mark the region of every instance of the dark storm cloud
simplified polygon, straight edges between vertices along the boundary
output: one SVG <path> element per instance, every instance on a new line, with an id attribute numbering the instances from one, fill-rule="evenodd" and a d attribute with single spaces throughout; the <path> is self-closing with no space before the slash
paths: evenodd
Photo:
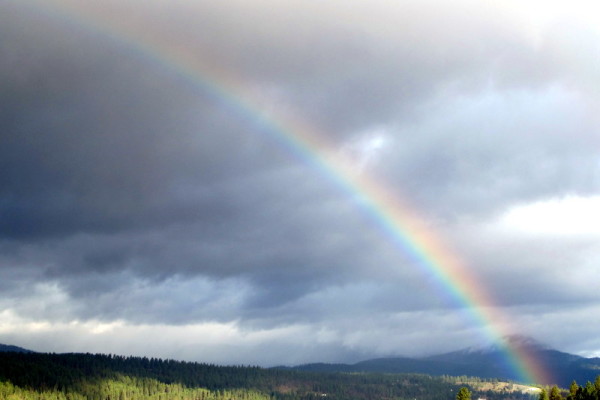
<path id="1" fill-rule="evenodd" d="M 143 66 L 143 61 L 127 54 L 127 49 L 107 40 L 96 40 L 89 32 L 58 27 L 58 21 L 44 21 L 36 26 L 35 34 L 21 32 L 23 25 L 30 26 L 37 21 L 22 21 L 7 14 L 2 29 L 18 38 L 5 41 L 1 69 L 3 88 L 2 129 L 2 235 L 7 238 L 70 234 L 80 231 L 110 231 L 168 223 L 181 219 L 204 218 L 209 222 L 228 213 L 229 202 L 213 198 L 211 186 L 225 177 L 260 163 L 246 157 L 245 141 L 235 131 L 244 129 L 213 103 L 179 85 L 168 76 Z M 193 204 L 187 193 L 177 193 L 187 186 L 195 186 Z"/>
<path id="2" fill-rule="evenodd" d="M 574 305 L 595 309 L 598 299 L 593 290 L 574 292 L 576 279 L 563 286 L 565 265 L 584 277 L 595 260 L 593 238 L 536 238 L 497 231 L 498 219 L 510 206 L 550 197 L 598 194 L 599 174 L 595 84 L 600 66 L 588 56 L 598 50 L 597 30 L 562 22 L 547 26 L 535 35 L 501 7 L 462 1 L 451 7 L 434 2 L 374 2 L 306 3 L 173 1 L 169 2 L 103 1 L 88 5 L 50 6 L 7 4 L 0 17 L 0 289 L 0 314 L 27 331 L 27 319 L 55 324 L 51 335 L 82 339 L 87 326 L 70 324 L 104 324 L 130 339 L 147 324 L 176 337 L 169 324 L 194 337 L 198 324 L 215 323 L 242 345 L 234 351 L 221 342 L 185 342 L 191 347 L 219 349 L 224 361 L 243 353 L 249 363 L 272 339 L 278 348 L 271 357 L 287 355 L 289 361 L 325 354 L 340 361 L 364 354 L 433 351 L 422 339 L 423 331 L 436 343 L 451 334 L 453 343 L 466 343 L 477 334 L 448 309 L 461 306 L 433 288 L 441 287 L 434 273 L 413 260 L 333 178 L 269 138 L 269 126 L 236 108 L 231 100 L 207 91 L 145 51 L 136 40 L 160 43 L 157 47 L 184 49 L 188 56 L 232 82 L 264 115 L 292 114 L 314 125 L 339 152 L 351 151 L 361 169 L 414 207 L 480 278 L 500 304 L 516 312 L 518 322 L 526 322 L 531 313 L 566 313 Z M 103 336 L 105 348 L 120 349 L 109 336 Z M 533 274 L 544 291 L 531 290 Z M 548 331 L 529 324 L 531 332 Z M 32 340 L 51 341 L 31 333 Z"/>
<path id="3" fill-rule="evenodd" d="M 239 4 L 232 13 L 230 6 L 204 8 L 202 4 L 186 6 L 207 17 L 200 24 L 175 14 L 188 37 L 204 38 L 201 49 L 217 56 L 232 72 L 278 88 L 282 97 L 311 120 L 326 128 L 329 135 L 345 138 L 375 126 L 389 126 L 393 137 L 388 160 L 382 163 L 391 183 L 412 194 L 417 202 L 444 215 L 478 209 L 485 213 L 500 209 L 510 202 L 562 193 L 590 194 L 597 190 L 597 164 L 594 151 L 588 144 L 594 137 L 597 123 L 586 110 L 589 96 L 597 100 L 592 89 L 598 75 L 587 55 L 597 53 L 597 33 L 586 26 L 559 20 L 542 30 L 537 38 L 524 26 L 517 26 L 510 13 L 492 7 L 467 3 L 451 8 L 427 2 L 418 6 L 406 2 L 392 9 L 375 2 L 367 7 L 359 3 L 337 5 L 335 21 L 307 6 L 292 3 L 287 7 L 261 7 L 269 4 Z"/>
<path id="4" fill-rule="evenodd" d="M 211 197 L 214 182 L 256 167 L 265 153 L 249 155 L 240 131 L 249 129 L 222 110 L 149 68 L 142 68 L 142 61 L 126 54 L 127 49 L 106 39 L 97 41 L 90 32 L 85 40 L 76 41 L 70 31 L 45 20 L 46 28 L 30 39 L 19 38 L 19 46 L 7 44 L 11 62 L 3 68 L 6 79 L 23 100 L 11 96 L 4 119 L 13 123 L 2 131 L 14 138 L 4 146 L 3 166 L 6 171 L 4 232 L 27 236 L 40 232 L 119 229 L 197 217 L 200 202 L 204 218 L 224 217 L 232 206 L 220 196 Z M 422 101 L 453 81 L 463 85 L 482 84 L 495 70 L 500 81 L 519 68 L 508 64 L 533 52 L 534 65 L 544 61 L 534 48 L 516 40 L 501 22 L 489 23 L 476 8 L 471 17 L 458 10 L 405 6 L 394 16 L 400 20 L 384 20 L 385 33 L 366 31 L 383 12 L 376 8 L 357 21 L 366 34 L 348 34 L 351 23 L 328 24 L 315 15 L 314 10 L 291 6 L 262 15 L 260 7 L 241 6 L 236 13 L 226 13 L 233 8 L 211 5 L 209 14 L 189 7 L 203 18 L 194 25 L 187 19 L 180 29 L 193 48 L 196 38 L 233 71 L 282 88 L 286 99 L 307 114 L 333 128 L 330 133 L 351 134 L 387 120 L 404 131 L 395 147 L 406 148 L 405 139 L 416 135 L 423 145 L 405 152 L 410 156 L 391 160 L 391 175 L 429 207 L 437 207 L 429 201 L 453 188 L 460 194 L 449 193 L 446 208 L 456 209 L 458 202 L 473 207 L 461 197 L 499 171 L 528 170 L 535 174 L 536 154 L 520 154 L 519 148 L 536 144 L 537 140 L 503 140 L 503 128 L 492 128 L 489 121 L 463 126 L 454 123 L 451 131 L 439 133 L 404 125 L 405 109 L 424 111 Z M 563 178 L 557 175 L 564 162 L 582 157 L 580 153 L 559 155 L 556 148 L 552 150 L 549 169 L 555 169 L 531 180 L 590 182 L 589 176 Z M 188 204 L 174 192 L 193 186 L 206 186 L 206 194 Z M 169 8 L 161 23 L 165 26 L 183 14 L 177 7 Z M 519 188 L 500 186 L 496 191 L 521 196 Z M 524 127 L 539 132 L 539 141 L 547 135 L 545 127 Z M 499 125 L 506 129 L 523 129 L 518 119 L 513 125 Z M 493 192 L 478 202 L 490 204 L 495 201 Z M 473 132 L 470 138 L 453 139 L 459 132 Z M 478 116 L 458 110 L 467 122 Z M 445 125 L 456 117 L 449 115 L 438 124 Z M 25 153 L 30 161 L 25 168 L 20 164 Z M 479 145 L 477 136 L 492 137 Z M 550 127 L 562 122 L 552 119 L 545 124 Z M 548 149 L 540 148 L 545 163 Z M 518 179 L 512 186 L 519 186 L 526 179 Z M 413 22 L 418 15 L 425 23 Z M 432 45 L 422 49 L 423 41 Z M 529 76 L 538 75 L 538 67 Z M 483 116 L 489 111 L 482 105 Z M 15 79 L 15 73 L 26 78 Z"/>

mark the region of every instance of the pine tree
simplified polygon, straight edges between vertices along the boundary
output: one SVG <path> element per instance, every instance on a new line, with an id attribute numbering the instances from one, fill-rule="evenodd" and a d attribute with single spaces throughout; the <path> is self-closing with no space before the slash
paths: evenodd
<path id="1" fill-rule="evenodd" d="M 471 393 L 468 388 L 464 387 L 462 387 L 459 391 L 456 396 L 456 400 L 471 400 Z"/>
<path id="2" fill-rule="evenodd" d="M 573 380 L 570 386 L 569 390 L 569 394 L 567 398 L 567 400 L 575 400 L 577 397 L 577 392 L 579 388 L 579 387 L 575 380 Z"/>
<path id="3" fill-rule="evenodd" d="M 561 395 L 560 392 L 559 388 L 555 385 L 551 389 L 549 397 L 549 400 L 563 400 Z"/>
<path id="4" fill-rule="evenodd" d="M 595 386 L 589 381 L 588 381 L 585 386 L 583 395 L 585 400 L 594 400 L 595 398 Z"/>
<path id="5" fill-rule="evenodd" d="M 569 389 L 570 395 L 574 396 L 579 388 L 579 386 L 575 380 L 573 380 L 571 384 Z"/>
<path id="6" fill-rule="evenodd" d="M 539 396 L 539 400 L 549 400 L 548 395 L 546 390 L 542 388 Z"/>

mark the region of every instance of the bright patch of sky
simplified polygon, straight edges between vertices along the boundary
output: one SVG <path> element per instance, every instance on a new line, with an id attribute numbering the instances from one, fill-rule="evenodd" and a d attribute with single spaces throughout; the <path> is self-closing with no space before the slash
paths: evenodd
<path id="1" fill-rule="evenodd" d="M 567 196 L 563 198 L 543 200 L 531 203 L 518 205 L 508 210 L 500 219 L 500 224 L 509 229 L 513 229 L 520 233 L 543 235 L 573 236 L 582 235 L 600 235 L 600 196 L 583 197 L 577 196 Z"/>
<path id="2" fill-rule="evenodd" d="M 343 145 L 341 150 L 342 154 L 348 161 L 352 163 L 353 167 L 360 171 L 370 167 L 374 164 L 376 165 L 382 150 L 384 150 L 389 141 L 390 134 L 384 129 L 380 128 L 376 128 L 358 135 L 358 137 Z"/>
<path id="3" fill-rule="evenodd" d="M 538 45 L 543 39 L 544 31 L 553 24 L 567 21 L 573 23 L 585 25 L 600 32 L 600 5 L 597 1 L 591 0 L 576 0 L 572 1 L 552 0 L 527 0 L 523 1 L 515 0 L 508 0 L 496 3 L 498 7 L 515 16 L 520 25 L 526 28 L 532 36 L 532 38 Z"/>

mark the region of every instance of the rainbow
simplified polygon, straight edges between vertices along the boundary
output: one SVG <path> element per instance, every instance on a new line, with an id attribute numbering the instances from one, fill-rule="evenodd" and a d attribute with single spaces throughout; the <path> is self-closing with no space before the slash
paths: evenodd
<path id="1" fill-rule="evenodd" d="M 316 170 L 325 178 L 353 200 L 372 222 L 377 225 L 399 250 L 408 255 L 430 276 L 435 277 L 437 285 L 454 301 L 483 332 L 486 339 L 498 344 L 504 351 L 506 365 L 525 383 L 551 383 L 553 380 L 536 359 L 521 347 L 512 345 L 505 339 L 511 332 L 509 318 L 499 310 L 486 291 L 484 285 L 472 275 L 459 257 L 447 248 L 430 227 L 426 226 L 412 207 L 388 191 L 373 178 L 357 170 L 350 161 L 334 149 L 325 139 L 326 135 L 295 116 L 282 114 L 272 115 L 265 112 L 250 89 L 242 81 L 188 52 L 183 48 L 173 46 L 169 41 L 155 35 L 151 36 L 136 29 L 114 21 L 99 8 L 92 10 L 92 3 L 69 0 L 22 0 L 21 4 L 26 3 L 31 5 L 39 12 L 68 22 L 116 41 L 147 61 L 159 64 L 234 112 L 242 118 L 262 127 L 266 135 L 285 149 Z"/>

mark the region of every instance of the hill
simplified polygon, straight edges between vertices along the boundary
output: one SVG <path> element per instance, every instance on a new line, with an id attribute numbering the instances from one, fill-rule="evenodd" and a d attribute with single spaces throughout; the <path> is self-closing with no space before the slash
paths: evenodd
<path id="1" fill-rule="evenodd" d="M 520 378 L 511 366 L 507 365 L 505 352 L 497 346 L 477 349 L 469 348 L 443 354 L 420 358 L 394 357 L 371 359 L 352 364 L 310 364 L 293 367 L 295 370 L 329 372 L 349 372 L 420 373 L 433 375 L 468 376 L 516 381 Z M 527 353 L 544 366 L 550 378 L 549 382 L 538 382 L 549 385 L 556 384 L 562 387 L 568 387 L 573 380 L 580 382 L 594 381 L 596 377 L 600 372 L 600 358 L 587 358 L 551 349 L 530 338 L 515 336 L 508 339 L 512 347 L 518 351 Z"/>
<path id="2" fill-rule="evenodd" d="M 0 352 L 9 352 L 28 353 L 32 353 L 33 351 L 19 347 L 18 346 L 2 344 L 0 342 Z"/>
<path id="3" fill-rule="evenodd" d="M 334 400 L 407 399 L 434 400 L 453 400 L 460 386 L 469 385 L 474 393 L 474 398 L 484 397 L 488 400 L 531 400 L 536 398 L 521 390 L 509 390 L 496 391 L 453 378 L 413 374 L 343 373 L 322 373 L 237 366 L 222 366 L 166 360 L 95 354 L 54 354 L 2 352 L 0 356 L 0 400 L 239 400 L 313 400 L 326 398 Z"/>

